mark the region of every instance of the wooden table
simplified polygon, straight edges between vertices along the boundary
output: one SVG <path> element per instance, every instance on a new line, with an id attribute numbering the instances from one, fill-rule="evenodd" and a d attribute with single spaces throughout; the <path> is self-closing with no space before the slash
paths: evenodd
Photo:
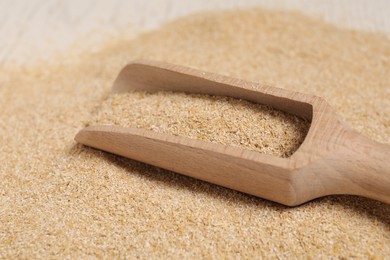
<path id="1" fill-rule="evenodd" d="M 345 27 L 362 29 L 370 31 L 379 31 L 390 35 L 390 1 L 384 0 L 318 0 L 314 1 L 308 0 L 293 1 L 283 0 L 244 0 L 240 1 L 226 0 L 217 0 L 213 1 L 205 0 L 190 1 L 172 0 L 157 0 L 151 1 L 129 0 L 55 0 L 51 1 L 45 0 L 0 0 L 0 65 L 4 65 L 15 61 L 24 63 L 42 55 L 50 56 L 53 51 L 60 50 L 67 47 L 81 35 L 89 33 L 94 36 L 90 42 L 86 43 L 91 45 L 99 39 L 103 32 L 108 32 L 131 25 L 138 30 L 143 30 L 155 28 L 168 20 L 194 12 L 202 10 L 217 10 L 229 8 L 258 6 L 262 7 L 292 10 L 297 10 Z"/>

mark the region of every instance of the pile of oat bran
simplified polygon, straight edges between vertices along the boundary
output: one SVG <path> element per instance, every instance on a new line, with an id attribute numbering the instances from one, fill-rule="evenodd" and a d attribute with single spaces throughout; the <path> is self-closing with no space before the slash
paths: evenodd
<path id="1" fill-rule="evenodd" d="M 77 62 L 55 58 L 52 62 L 30 67 L 10 67 L 0 72 L 0 221 L 0 257 L 45 258 L 59 255 L 77 258 L 111 256 L 148 258 L 187 257 L 232 257 L 252 258 L 261 256 L 298 257 L 304 253 L 315 258 L 333 255 L 341 257 L 373 257 L 384 258 L 390 254 L 390 206 L 368 199 L 346 196 L 336 196 L 316 200 L 296 208 L 289 208 L 267 201 L 78 145 L 73 140 L 74 135 L 98 114 L 101 105 L 107 98 L 113 81 L 120 69 L 133 58 L 150 58 L 184 65 L 298 91 L 319 95 L 325 98 L 349 124 L 367 136 L 381 142 L 390 143 L 390 77 L 390 40 L 384 36 L 344 30 L 295 14 L 255 10 L 199 14 L 180 19 L 156 31 L 141 35 L 132 41 L 116 39 L 97 54 L 84 54 Z"/>
<path id="2" fill-rule="evenodd" d="M 268 106 L 230 97 L 180 93 L 181 92 L 164 92 L 150 93 L 138 91 L 121 94 L 113 94 L 104 102 L 93 124 L 106 125 L 118 125 L 124 127 L 131 127 L 142 128 L 157 132 L 226 145 L 237 147 L 279 157 L 289 157 L 297 150 L 307 134 L 310 124 L 307 120 L 276 110 Z"/>

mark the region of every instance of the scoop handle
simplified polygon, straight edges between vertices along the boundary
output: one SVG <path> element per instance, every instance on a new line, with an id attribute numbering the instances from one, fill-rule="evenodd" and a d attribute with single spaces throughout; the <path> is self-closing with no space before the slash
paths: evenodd
<path id="1" fill-rule="evenodd" d="M 370 139 L 360 134 L 353 130 L 350 130 L 348 134 L 348 138 L 345 138 L 342 144 L 336 153 L 332 157 L 336 171 L 341 172 L 340 179 L 348 178 L 348 181 L 342 183 L 339 188 L 342 190 L 346 190 L 348 194 L 358 195 L 378 200 L 390 204 L 390 146 L 385 144 L 380 143 Z"/>

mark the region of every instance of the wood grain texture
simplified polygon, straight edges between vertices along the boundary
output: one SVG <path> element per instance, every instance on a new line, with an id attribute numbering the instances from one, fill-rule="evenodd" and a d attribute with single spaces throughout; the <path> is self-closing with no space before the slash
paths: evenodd
<path id="1" fill-rule="evenodd" d="M 22 0 L 0 0 L 0 56 L 0 65 L 5 65 L 12 62 L 25 63 L 43 56 L 48 57 L 54 53 L 66 49 L 79 38 L 83 38 L 86 47 L 83 51 L 89 50 L 100 41 L 103 36 L 125 28 L 132 24 L 136 30 L 146 30 L 158 27 L 163 23 L 177 17 L 186 15 L 193 12 L 234 8 L 261 7 L 292 10 L 301 12 L 315 17 L 319 17 L 329 22 L 349 28 L 383 32 L 390 35 L 390 19 L 388 13 L 390 9 L 390 2 L 385 0 L 378 0 L 374 3 L 369 0 L 319 0 L 315 1 L 305 0 L 294 1 L 284 0 L 270 1 L 272 0 L 212 1 L 203 0 L 197 1 L 161 0 L 150 1 L 126 0 L 107 1 L 103 0 L 83 0 L 73 1 L 57 0 L 53 1 L 41 0 L 26 1 Z"/>
<path id="2" fill-rule="evenodd" d="M 390 147 L 366 138 L 342 122 L 325 100 L 318 97 L 254 83 L 171 64 L 149 61 L 138 61 L 130 64 L 123 69 L 115 82 L 113 91 L 118 93 L 139 90 L 151 92 L 158 91 L 177 91 L 200 94 L 224 95 L 248 100 L 257 103 L 269 105 L 275 108 L 311 120 L 311 126 L 305 140 L 297 151 L 290 158 L 280 158 L 262 154 L 253 151 L 166 134 L 157 133 L 147 130 L 114 126 L 90 126 L 79 132 L 75 139 L 80 143 L 210 182 L 291 206 L 297 205 L 322 196 L 336 194 L 350 194 L 364 196 L 390 204 L 390 163 L 386 160 L 390 155 Z"/>

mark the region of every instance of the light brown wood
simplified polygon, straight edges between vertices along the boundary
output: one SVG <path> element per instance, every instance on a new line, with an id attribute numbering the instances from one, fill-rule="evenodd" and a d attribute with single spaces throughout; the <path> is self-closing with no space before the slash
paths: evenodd
<path id="1" fill-rule="evenodd" d="M 99 149 L 130 158 L 196 178 L 291 206 L 297 205 L 319 197 L 335 194 L 349 194 L 363 196 L 390 204 L 390 146 L 373 141 L 361 135 L 342 122 L 325 100 L 318 97 L 227 77 L 180 66 L 152 61 L 138 61 L 127 65 L 120 73 L 114 84 L 113 91 L 118 93 L 138 90 L 149 91 L 176 91 L 229 96 L 269 105 L 277 109 L 309 119 L 311 124 L 308 134 L 299 149 L 289 158 L 282 158 L 266 155 L 253 151 L 166 134 L 157 133 L 148 130 L 115 126 L 89 126 L 79 132 L 75 138 L 77 142 Z"/>

